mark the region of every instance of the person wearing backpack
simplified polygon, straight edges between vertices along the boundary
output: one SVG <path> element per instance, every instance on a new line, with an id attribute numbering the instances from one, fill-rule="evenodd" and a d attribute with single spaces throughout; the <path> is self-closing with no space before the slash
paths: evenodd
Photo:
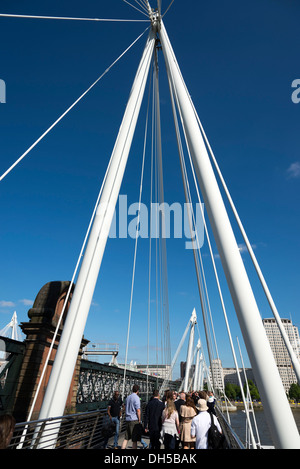
<path id="1" fill-rule="evenodd" d="M 196 449 L 209 449 L 209 431 L 211 428 L 213 423 L 215 427 L 217 427 L 218 432 L 222 433 L 220 425 L 215 415 L 209 413 L 207 404 L 205 399 L 199 399 L 197 407 L 199 411 L 198 415 L 193 418 L 191 425 L 191 437 L 196 437 Z"/>

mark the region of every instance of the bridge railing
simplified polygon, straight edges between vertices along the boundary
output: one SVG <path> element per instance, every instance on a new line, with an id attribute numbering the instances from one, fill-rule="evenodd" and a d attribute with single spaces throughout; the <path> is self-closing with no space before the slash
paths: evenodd
<path id="1" fill-rule="evenodd" d="M 41 442 L 41 436 L 43 437 L 42 442 L 43 449 L 99 449 L 103 447 L 105 436 L 103 432 L 108 422 L 106 409 L 102 409 L 95 411 L 87 412 L 55 418 L 19 423 L 16 425 L 13 437 L 8 449 L 38 449 Z M 218 418 L 230 449 L 244 449 L 243 445 L 231 427 L 221 413 L 217 410 Z M 123 418 L 121 422 L 120 433 L 125 432 L 125 419 Z M 145 403 L 141 408 L 145 409 Z"/>
<path id="2" fill-rule="evenodd" d="M 228 445 L 230 449 L 245 449 L 244 445 L 243 444 L 231 426 L 228 422 L 224 415 L 217 406 L 215 408 L 217 417 L 219 422 L 222 429 L 222 431 L 225 436 Z"/>
<path id="3" fill-rule="evenodd" d="M 36 449 L 40 448 L 42 436 L 42 449 L 87 449 L 100 448 L 104 442 L 103 429 L 107 419 L 107 413 L 105 409 L 103 410 L 94 411 L 64 416 L 60 417 L 21 423 L 17 423 L 15 429 L 14 434 L 8 449 Z"/>

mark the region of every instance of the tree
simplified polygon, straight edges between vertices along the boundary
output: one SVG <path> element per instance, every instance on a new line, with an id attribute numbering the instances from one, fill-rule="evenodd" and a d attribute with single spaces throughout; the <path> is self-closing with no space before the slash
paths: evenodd
<path id="1" fill-rule="evenodd" d="M 226 396 L 230 399 L 235 399 L 240 396 L 240 390 L 239 386 L 236 385 L 231 383 L 226 383 L 225 388 L 225 392 Z"/>
<path id="2" fill-rule="evenodd" d="M 300 400 L 300 386 L 296 383 L 292 383 L 294 384 L 291 384 L 288 394 L 290 399 Z"/>
<path id="3" fill-rule="evenodd" d="M 253 380 L 248 380 L 248 386 L 250 394 L 252 400 L 259 400 L 260 398 L 260 396 L 257 388 L 252 381 Z M 244 391 L 246 397 L 247 395 L 246 383 L 244 386 Z"/>

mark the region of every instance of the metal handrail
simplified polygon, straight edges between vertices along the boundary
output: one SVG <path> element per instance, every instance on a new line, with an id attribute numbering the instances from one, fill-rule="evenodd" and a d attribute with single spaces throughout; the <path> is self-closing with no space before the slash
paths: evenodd
<path id="1" fill-rule="evenodd" d="M 103 444 L 104 438 L 102 430 L 107 421 L 107 413 L 105 409 L 101 410 L 64 416 L 46 419 L 20 423 L 16 424 L 13 437 L 9 445 L 8 449 L 36 449 L 40 447 L 42 436 L 42 448 L 45 449 L 85 449 L 100 448 Z"/>
<path id="2" fill-rule="evenodd" d="M 99 449 L 103 447 L 105 437 L 103 433 L 104 428 L 109 421 L 109 417 L 105 408 L 100 410 L 87 412 L 46 419 L 20 423 L 16 424 L 13 437 L 9 445 L 8 449 L 39 449 L 42 445 L 42 449 Z M 245 449 L 245 447 L 216 405 L 217 416 L 230 449 Z M 125 419 L 121 419 L 120 433 L 125 430 Z M 145 403 L 142 407 L 144 411 Z"/>
<path id="3" fill-rule="evenodd" d="M 229 448 L 232 449 L 245 449 L 245 447 L 231 426 L 228 422 L 224 415 L 220 410 L 218 406 L 216 404 L 215 408 L 217 417 L 223 433 L 226 439 Z"/>

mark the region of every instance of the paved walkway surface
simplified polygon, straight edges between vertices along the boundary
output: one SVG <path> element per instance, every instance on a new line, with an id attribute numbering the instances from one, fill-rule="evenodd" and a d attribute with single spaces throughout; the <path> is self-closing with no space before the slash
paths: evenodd
<path id="1" fill-rule="evenodd" d="M 118 443 L 118 449 L 121 449 L 122 444 L 124 440 L 125 432 L 123 432 L 119 434 Z M 114 449 L 114 437 L 111 437 L 108 442 L 108 446 L 107 449 Z M 150 444 L 149 437 L 147 436 L 143 436 L 142 439 L 146 444 L 148 449 L 149 449 L 149 442 Z M 132 449 L 132 441 L 130 440 L 129 439 L 126 450 L 127 449 Z M 144 449 L 144 448 L 141 442 L 138 442 L 137 445 L 137 449 Z M 163 450 L 163 445 L 162 448 Z"/>

